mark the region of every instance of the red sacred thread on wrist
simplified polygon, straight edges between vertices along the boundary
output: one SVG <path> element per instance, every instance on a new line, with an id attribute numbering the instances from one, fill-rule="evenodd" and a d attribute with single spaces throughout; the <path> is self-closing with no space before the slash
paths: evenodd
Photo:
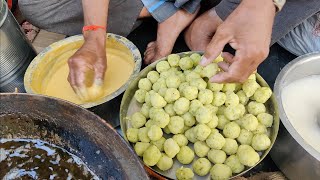
<path id="1" fill-rule="evenodd" d="M 106 31 L 106 27 L 102 26 L 94 25 L 87 25 L 89 26 L 84 26 L 82 30 L 83 34 L 85 31 L 94 31 L 98 29 L 102 29 Z"/>

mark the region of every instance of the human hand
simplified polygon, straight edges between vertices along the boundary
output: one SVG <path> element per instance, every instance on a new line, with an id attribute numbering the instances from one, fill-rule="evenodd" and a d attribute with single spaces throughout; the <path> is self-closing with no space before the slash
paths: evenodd
<path id="1" fill-rule="evenodd" d="M 84 100 L 84 101 L 95 98 L 101 95 L 102 91 L 102 87 L 107 64 L 105 45 L 105 30 L 96 30 L 98 31 L 87 32 L 84 37 L 85 41 L 83 45 L 68 61 L 69 69 L 69 73 L 68 80 L 71 86 L 80 99 Z"/>
<path id="2" fill-rule="evenodd" d="M 257 68 L 259 64 L 265 60 L 269 53 L 269 47 L 271 39 L 272 27 L 276 9 L 272 1 L 273 0 L 243 0 L 240 4 L 218 28 L 213 38 L 207 47 L 203 58 L 200 65 L 206 66 L 211 62 L 222 52 L 225 45 L 229 43 L 232 48 L 236 50 L 235 56 L 225 52 L 221 54 L 225 61 L 218 64 L 224 72 L 219 73 L 211 78 L 210 81 L 219 83 L 226 82 L 244 82 Z"/>

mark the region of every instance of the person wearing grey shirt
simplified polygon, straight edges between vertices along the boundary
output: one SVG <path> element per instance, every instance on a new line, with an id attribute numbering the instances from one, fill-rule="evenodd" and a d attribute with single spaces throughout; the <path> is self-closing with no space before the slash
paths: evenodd
<path id="1" fill-rule="evenodd" d="M 302 41 L 290 41 L 290 38 L 295 40 L 297 32 L 309 30 L 303 24 L 320 11 L 320 5 L 319 0 L 288 0 L 283 7 L 285 0 L 203 0 L 147 0 L 32 0 L 19 0 L 19 6 L 26 19 L 36 26 L 49 31 L 70 35 L 80 34 L 84 25 L 99 25 L 107 27 L 107 31 L 125 36 L 129 34 L 135 26 L 137 19 L 151 16 L 158 21 L 157 40 L 149 43 L 145 55 L 145 62 L 150 63 L 171 53 L 174 44 L 179 34 L 186 28 L 185 39 L 187 44 L 191 50 L 203 50 L 205 54 L 201 64 L 205 66 L 222 52 L 224 45 L 229 44 L 236 50 L 235 56 L 228 53 L 222 54 L 226 62 L 219 65 L 225 72 L 212 78 L 213 82 L 240 82 L 246 79 L 268 55 L 269 46 L 277 42 L 284 47 L 296 47 L 299 43 L 300 47 L 314 47 L 310 42 L 308 46 Z M 78 67 L 86 66 L 92 66 L 97 76 L 102 78 L 106 68 L 106 58 L 103 50 L 98 51 L 104 43 L 96 43 L 91 39 L 105 39 L 103 33 L 93 31 L 85 35 L 85 42 L 83 46 L 69 61 L 70 69 L 73 73 L 69 75 L 72 87 L 83 86 L 84 80 L 80 78 L 86 69 Z M 200 4 L 206 1 L 210 1 L 218 5 L 196 18 Z M 294 52 L 294 48 L 287 49 Z M 299 53 L 309 51 L 305 49 Z M 96 61 L 91 59 L 101 59 Z M 101 17 L 96 15 L 100 13 Z"/>

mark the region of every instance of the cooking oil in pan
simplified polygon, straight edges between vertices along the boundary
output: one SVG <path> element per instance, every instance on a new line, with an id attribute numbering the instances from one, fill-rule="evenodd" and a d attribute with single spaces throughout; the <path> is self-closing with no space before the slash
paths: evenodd
<path id="1" fill-rule="evenodd" d="M 55 179 L 63 179 L 67 180 L 76 179 L 81 179 L 85 180 L 90 179 L 99 179 L 85 164 L 81 159 L 72 154 L 68 152 L 64 149 L 57 146 L 40 140 L 30 139 L 0 139 L 0 179 L 8 180 L 17 179 L 46 179 L 50 180 Z"/>

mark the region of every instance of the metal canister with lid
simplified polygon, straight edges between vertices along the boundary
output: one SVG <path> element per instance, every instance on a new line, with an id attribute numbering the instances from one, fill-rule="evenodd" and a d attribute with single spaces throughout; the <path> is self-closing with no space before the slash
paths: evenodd
<path id="1" fill-rule="evenodd" d="M 12 14 L 8 9 L 7 3 L 3 0 L 0 0 L 0 92 L 14 92 L 16 87 L 19 92 L 25 92 L 23 81 L 25 71 L 32 60 L 36 55 L 36 53 L 29 41 L 24 34 L 16 20 Z"/>

